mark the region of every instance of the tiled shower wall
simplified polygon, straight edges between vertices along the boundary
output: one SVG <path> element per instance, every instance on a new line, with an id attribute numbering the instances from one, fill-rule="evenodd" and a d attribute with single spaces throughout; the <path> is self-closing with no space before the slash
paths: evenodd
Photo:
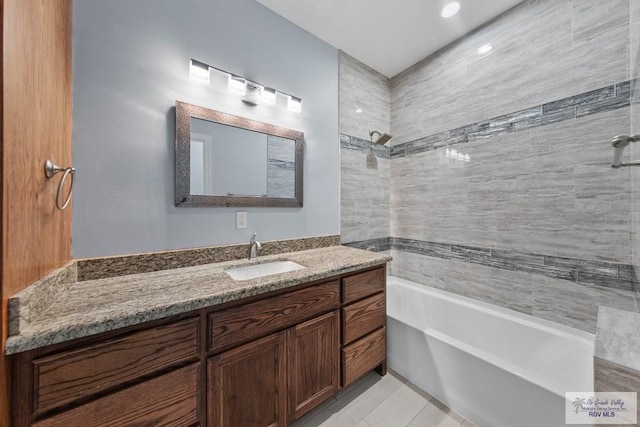
<path id="1" fill-rule="evenodd" d="M 613 152 L 609 142 L 613 136 L 629 132 L 631 109 L 629 0 L 533 0 L 524 2 L 483 27 L 391 79 L 391 125 L 392 133 L 390 207 L 394 274 L 403 277 L 593 332 L 599 304 L 637 311 L 635 279 L 631 265 L 631 189 L 629 168 L 614 170 L 609 167 Z M 488 42 L 494 49 L 482 56 L 476 50 Z"/>
<path id="2" fill-rule="evenodd" d="M 638 52 L 630 28 L 630 0 L 531 0 L 525 2 L 390 80 L 392 149 L 390 153 L 389 232 L 385 240 L 384 195 L 375 191 L 386 186 L 383 173 L 366 167 L 366 131 L 373 126 L 384 127 L 384 108 L 370 108 L 373 115 L 361 116 L 354 109 L 367 110 L 366 94 L 384 86 L 384 78 L 346 55 L 341 56 L 340 107 L 342 141 L 341 160 L 343 242 L 362 247 L 391 248 L 394 257 L 392 274 L 592 332 L 595 328 L 598 304 L 638 312 L 637 283 L 633 270 L 632 243 L 632 212 L 632 192 L 630 167 L 614 170 L 609 167 L 613 152 L 609 142 L 614 135 L 627 133 L 632 125 L 630 101 L 633 83 L 631 51 Z M 488 54 L 478 55 L 477 48 L 489 42 L 494 46 Z"/>
<path id="3" fill-rule="evenodd" d="M 389 222 L 389 197 L 390 171 L 389 148 L 370 144 L 369 131 L 390 132 L 390 95 L 388 79 L 355 59 L 341 52 L 340 57 L 340 116 L 339 125 L 341 137 L 341 234 L 343 243 L 360 242 L 355 246 L 366 248 L 373 246 L 380 250 L 388 250 Z"/>

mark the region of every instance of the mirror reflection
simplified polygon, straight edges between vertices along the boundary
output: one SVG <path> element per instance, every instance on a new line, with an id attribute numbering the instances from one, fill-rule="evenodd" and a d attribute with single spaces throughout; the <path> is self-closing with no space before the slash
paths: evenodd
<path id="1" fill-rule="evenodd" d="M 295 141 L 290 139 L 239 128 L 196 118 L 191 118 L 190 163 L 190 193 L 196 195 L 218 195 L 237 196 L 293 198 L 295 194 Z"/>

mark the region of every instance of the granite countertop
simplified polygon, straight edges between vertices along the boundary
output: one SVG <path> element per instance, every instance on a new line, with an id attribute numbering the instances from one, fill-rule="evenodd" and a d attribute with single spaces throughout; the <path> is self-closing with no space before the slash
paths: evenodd
<path id="1" fill-rule="evenodd" d="M 360 269 L 384 264 L 392 259 L 385 255 L 342 246 L 333 246 L 323 248 L 259 257 L 258 263 L 276 260 L 290 260 L 307 267 L 300 270 L 243 281 L 234 281 L 224 271 L 229 268 L 250 264 L 246 259 L 204 265 L 79 282 L 73 284 L 35 320 L 17 334 L 7 338 L 5 354 L 16 353 L 141 323 L 216 305 L 243 298 L 355 271 Z"/>

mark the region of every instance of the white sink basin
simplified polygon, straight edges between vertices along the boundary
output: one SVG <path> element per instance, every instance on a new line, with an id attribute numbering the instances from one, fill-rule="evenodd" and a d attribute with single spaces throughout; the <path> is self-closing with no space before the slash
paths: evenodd
<path id="1" fill-rule="evenodd" d="M 267 262 L 259 264 L 253 264 L 229 269 L 225 271 L 231 278 L 237 281 L 247 280 L 271 275 L 288 272 L 299 270 L 305 268 L 305 267 L 294 262 L 290 261 L 275 261 L 271 262 Z"/>

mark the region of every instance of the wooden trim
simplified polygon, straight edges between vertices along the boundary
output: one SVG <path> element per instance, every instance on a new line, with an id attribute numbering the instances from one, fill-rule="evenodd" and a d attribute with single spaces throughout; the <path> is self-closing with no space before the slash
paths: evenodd
<path id="1" fill-rule="evenodd" d="M 11 382 L 8 366 L 8 359 L 5 353 L 5 345 L 8 334 L 8 296 L 4 291 L 4 275 L 0 273 L 0 427 L 9 427 L 10 410 Z M 4 0 L 0 0 L 0 117 L 0 205 L 2 214 L 0 228 L 0 272 L 5 271 L 5 266 L 4 262 L 6 247 L 5 237 L 6 215 L 6 206 L 4 186 L 4 135 L 3 131 L 4 113 Z"/>

